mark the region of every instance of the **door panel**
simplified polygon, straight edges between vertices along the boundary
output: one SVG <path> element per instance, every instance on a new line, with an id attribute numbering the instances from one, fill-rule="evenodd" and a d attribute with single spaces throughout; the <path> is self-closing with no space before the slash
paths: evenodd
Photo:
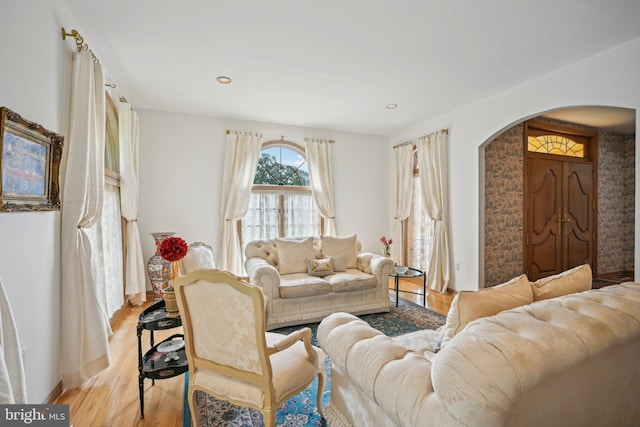
<path id="1" fill-rule="evenodd" d="M 547 276 L 561 268 L 561 255 L 562 245 L 559 224 L 562 185 L 561 166 L 558 162 L 545 159 L 531 159 L 530 168 L 528 199 L 531 213 L 527 216 L 529 233 L 528 240 L 528 274 L 539 277 Z"/>
<path id="2" fill-rule="evenodd" d="M 527 189 L 527 226 L 526 249 L 527 259 L 526 272 L 531 280 L 559 273 L 575 266 L 593 262 L 593 209 L 594 205 L 593 194 L 593 163 L 568 161 L 561 159 L 554 159 L 531 157 L 529 161 Z"/>
<path id="3" fill-rule="evenodd" d="M 566 194 L 567 202 L 566 213 L 564 217 L 565 243 L 564 251 L 566 262 L 566 269 L 592 261 L 593 249 L 593 208 L 594 204 L 593 195 L 593 163 L 583 163 L 565 162 L 568 176 L 567 183 L 568 190 Z"/>

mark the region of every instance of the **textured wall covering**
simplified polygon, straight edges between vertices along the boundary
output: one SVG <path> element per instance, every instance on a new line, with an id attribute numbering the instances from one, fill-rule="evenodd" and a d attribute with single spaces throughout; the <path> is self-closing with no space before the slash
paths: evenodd
<path id="1" fill-rule="evenodd" d="M 492 286 L 506 281 L 522 273 L 523 229 L 523 125 L 519 124 L 499 135 L 485 147 L 485 254 L 484 258 L 485 276 L 485 286 Z M 635 175 L 635 136 L 598 131 L 598 235 L 597 268 L 598 275 L 633 270 L 634 261 Z M 560 124 L 580 129 L 591 129 L 586 127 L 552 120 L 543 119 L 549 123 Z"/>
<path id="2" fill-rule="evenodd" d="M 633 270 L 634 255 L 635 177 L 635 137 L 604 131 L 599 131 L 598 136 L 599 145 L 598 156 L 598 198 L 598 271 L 600 275 L 610 273 Z"/>
<path id="3" fill-rule="evenodd" d="M 524 126 L 520 124 L 515 126 L 501 134 L 485 147 L 485 286 L 492 286 L 506 281 L 522 273 L 523 227 L 523 140 Z"/>

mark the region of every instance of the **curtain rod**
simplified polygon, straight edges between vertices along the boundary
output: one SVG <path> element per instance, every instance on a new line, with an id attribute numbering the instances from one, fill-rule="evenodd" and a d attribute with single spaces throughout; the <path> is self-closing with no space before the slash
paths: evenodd
<path id="1" fill-rule="evenodd" d="M 99 59 L 98 59 L 94 53 L 88 46 L 84 41 L 83 37 L 79 33 L 77 30 L 73 29 L 71 33 L 67 33 L 64 27 L 61 28 L 62 39 L 65 40 L 67 36 L 73 37 L 77 46 L 79 50 L 85 49 L 91 54 L 92 60 L 96 63 L 100 63 Z M 112 88 L 116 88 L 116 83 L 109 81 L 104 85 Z"/>
<path id="2" fill-rule="evenodd" d="M 71 33 L 67 33 L 64 27 L 62 27 L 61 30 L 63 40 L 66 40 L 66 37 L 69 36 L 73 37 L 77 46 L 79 50 L 85 49 L 90 53 L 92 58 L 94 62 L 99 63 L 100 62 L 93 52 L 84 41 L 83 37 L 79 33 L 77 30 L 73 29 Z"/>
<path id="3" fill-rule="evenodd" d="M 264 139 L 273 140 L 279 139 L 283 142 L 285 139 L 298 139 L 295 137 L 282 135 L 278 136 L 270 135 L 266 135 L 268 136 L 263 136 Z M 238 131 L 238 130 L 231 131 L 228 129 L 225 131 L 227 135 L 231 133 L 229 132 L 234 132 L 235 134 L 242 133 L 242 131 Z"/>
<path id="4" fill-rule="evenodd" d="M 394 146 L 393 145 L 393 149 L 411 144 L 414 144 L 414 141 L 412 140 L 402 143 L 398 144 Z M 441 129 L 440 132 L 442 134 L 448 134 L 449 129 Z M 420 137 L 416 139 L 426 138 L 424 137 L 426 137 L 434 134 L 438 132 L 434 132 Z"/>
<path id="5" fill-rule="evenodd" d="M 305 142 L 310 142 L 327 143 L 331 144 L 335 143 L 335 141 L 330 139 L 312 138 L 304 138 Z"/>
<path id="6" fill-rule="evenodd" d="M 297 137 L 282 135 L 278 136 L 272 135 L 268 135 L 264 136 L 261 134 L 256 132 L 256 135 L 261 135 L 266 142 L 274 141 L 280 139 L 278 140 L 283 141 L 294 142 L 291 140 L 299 140 L 302 138 Z M 313 138 L 303 138 L 304 141 L 311 141 L 315 142 L 316 141 L 320 142 L 333 143 L 336 141 L 332 140 L 328 140 Z M 243 132 L 236 130 L 232 131 L 226 128 L 225 132 L 228 136 L 233 131 L 236 135 Z M 253 134 L 251 132 L 244 132 L 245 133 Z"/>
<path id="7" fill-rule="evenodd" d="M 247 134 L 252 135 L 255 133 L 256 136 L 261 136 L 263 135 L 259 132 L 253 132 L 239 131 L 237 130 L 231 131 L 228 129 L 227 128 L 225 132 L 228 136 L 231 132 L 234 132 L 235 135 L 238 135 L 243 133 Z"/>

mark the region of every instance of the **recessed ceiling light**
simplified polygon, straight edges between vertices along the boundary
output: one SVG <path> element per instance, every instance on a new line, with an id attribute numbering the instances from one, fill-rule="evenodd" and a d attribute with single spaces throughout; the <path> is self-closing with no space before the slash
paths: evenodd
<path id="1" fill-rule="evenodd" d="M 398 107 L 398 106 L 399 105 L 391 103 L 393 104 L 387 104 L 386 107 L 388 109 L 394 109 Z"/>
<path id="2" fill-rule="evenodd" d="M 218 76 L 217 79 L 218 82 L 222 84 L 227 84 L 231 83 L 231 78 L 226 76 Z"/>

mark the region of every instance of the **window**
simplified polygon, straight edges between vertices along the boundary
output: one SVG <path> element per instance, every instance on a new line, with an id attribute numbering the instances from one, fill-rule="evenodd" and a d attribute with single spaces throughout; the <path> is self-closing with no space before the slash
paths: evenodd
<path id="1" fill-rule="evenodd" d="M 272 142 L 264 143 L 261 152 L 253 185 L 247 213 L 241 222 L 241 238 L 243 247 L 252 240 L 269 239 L 280 237 L 300 237 L 321 234 L 321 220 L 311 192 L 307 162 L 302 149 L 295 144 L 285 141 Z"/>
<path id="2" fill-rule="evenodd" d="M 412 196 L 411 213 L 404 223 L 405 236 L 404 240 L 405 244 L 404 250 L 405 254 L 406 265 L 425 271 L 429 270 L 428 269 L 433 247 L 434 222 L 423 209 L 419 171 L 417 167 L 417 156 L 414 151 L 414 173 L 412 189 Z"/>
<path id="3" fill-rule="evenodd" d="M 555 134 L 545 134 L 547 135 L 532 136 L 528 136 L 528 151 L 531 152 L 560 155 L 572 157 L 585 158 L 585 145 L 563 136 Z"/>
<path id="4" fill-rule="evenodd" d="M 124 305 L 124 284 L 123 261 L 122 230 L 122 222 L 120 206 L 119 152 L 119 138 L 118 115 L 117 109 L 111 98 L 107 92 L 107 110 L 105 137 L 105 191 L 103 199 L 103 207 L 99 235 L 103 250 L 105 287 L 107 313 L 110 318 Z"/>

